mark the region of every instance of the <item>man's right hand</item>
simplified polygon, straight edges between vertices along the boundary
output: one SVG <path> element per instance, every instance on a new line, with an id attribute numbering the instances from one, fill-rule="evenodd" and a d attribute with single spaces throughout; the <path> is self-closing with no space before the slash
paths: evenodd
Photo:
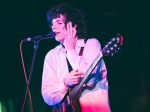
<path id="1" fill-rule="evenodd" d="M 74 70 L 70 72 L 68 76 L 64 79 L 64 83 L 67 87 L 72 86 L 73 86 L 79 83 L 81 79 L 81 76 L 85 73 L 83 72 L 79 72 L 78 70 Z"/>

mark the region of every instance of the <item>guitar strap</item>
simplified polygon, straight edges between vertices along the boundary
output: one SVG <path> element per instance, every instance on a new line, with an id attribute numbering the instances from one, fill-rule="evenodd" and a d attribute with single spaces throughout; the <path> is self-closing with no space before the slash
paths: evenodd
<path id="1" fill-rule="evenodd" d="M 66 57 L 67 61 L 67 62 L 69 73 L 72 71 L 72 68 L 67 58 Z M 79 56 L 82 56 L 84 48 L 85 47 L 81 47 L 80 49 Z"/>

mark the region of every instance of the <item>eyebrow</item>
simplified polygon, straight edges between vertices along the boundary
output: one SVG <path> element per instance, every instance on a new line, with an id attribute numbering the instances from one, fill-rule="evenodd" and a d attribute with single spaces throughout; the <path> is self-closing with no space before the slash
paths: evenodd
<path id="1" fill-rule="evenodd" d="M 52 24 L 53 22 L 57 22 L 62 21 L 63 23 L 63 20 L 52 20 Z"/>

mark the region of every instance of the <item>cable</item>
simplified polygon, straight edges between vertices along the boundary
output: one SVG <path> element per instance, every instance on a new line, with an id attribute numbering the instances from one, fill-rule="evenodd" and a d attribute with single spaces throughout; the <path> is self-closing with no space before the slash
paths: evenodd
<path id="1" fill-rule="evenodd" d="M 27 86 L 27 87 L 24 99 L 22 107 L 21 112 L 24 112 L 24 108 L 26 100 L 27 94 L 28 94 L 30 102 L 30 107 L 32 112 L 34 112 L 33 109 L 32 103 L 32 99 L 29 88 L 29 81 L 26 74 L 26 68 L 25 70 L 24 60 L 22 52 L 22 45 L 23 39 L 20 43 L 20 51 L 21 57 L 23 68 L 25 78 Z"/>

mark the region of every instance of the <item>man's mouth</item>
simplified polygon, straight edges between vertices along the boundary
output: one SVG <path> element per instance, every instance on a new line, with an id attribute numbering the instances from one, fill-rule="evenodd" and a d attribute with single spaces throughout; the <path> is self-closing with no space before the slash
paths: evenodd
<path id="1" fill-rule="evenodd" d="M 59 34 L 61 32 L 55 32 L 55 34 Z"/>

